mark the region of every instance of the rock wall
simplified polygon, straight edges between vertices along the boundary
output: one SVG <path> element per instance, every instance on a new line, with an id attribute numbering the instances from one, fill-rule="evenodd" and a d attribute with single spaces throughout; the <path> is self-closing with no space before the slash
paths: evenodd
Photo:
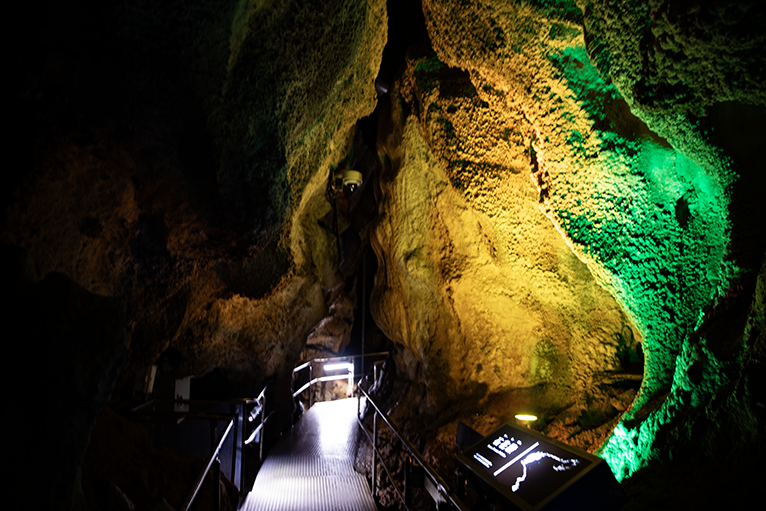
<path id="1" fill-rule="evenodd" d="M 387 36 L 384 1 L 281 2 L 201 0 L 139 5 L 116 2 L 52 2 L 14 7 L 13 38 L 22 42 L 11 62 L 13 134 L 9 159 L 18 162 L 14 172 L 2 173 L 0 241 L 28 252 L 33 270 L 47 282 L 51 274 L 63 274 L 85 292 L 122 303 L 129 344 L 120 364 L 101 381 L 102 399 L 118 406 L 132 392 L 134 371 L 153 363 L 169 348 L 180 354 L 179 362 L 168 377 L 201 376 L 218 367 L 236 396 L 256 396 L 265 382 L 277 377 L 275 390 L 287 407 L 273 422 L 275 430 L 289 423 L 291 402 L 287 397 L 289 372 L 304 346 L 308 334 L 327 313 L 332 290 L 341 284 L 334 234 L 318 222 L 331 211 L 323 193 L 330 168 L 346 158 L 356 121 L 374 110 L 374 82 Z M 78 344 L 66 345 L 76 334 L 56 346 L 56 338 L 34 337 L 34 350 L 62 355 L 58 363 L 86 377 L 100 361 L 84 355 Z M 66 509 L 93 418 L 73 427 L 71 443 L 80 447 L 55 470 L 65 482 L 53 498 Z M 50 373 L 39 377 L 65 394 L 70 391 Z M 12 288 L 3 286 L 4 301 L 19 300 Z M 58 314 L 41 312 L 42 321 L 64 321 Z"/>
<path id="2" fill-rule="evenodd" d="M 395 412 L 433 457 L 447 467 L 456 419 L 484 431 L 530 407 L 542 417 L 539 429 L 606 456 L 616 475 L 640 486 L 654 477 L 644 469 L 681 458 L 735 468 L 747 449 L 763 452 L 763 368 L 764 168 L 759 150 L 766 139 L 762 2 L 422 0 L 427 36 L 409 49 L 405 66 L 378 108 L 377 217 L 359 235 L 372 244 L 379 262 L 372 305 L 377 324 L 396 344 L 398 373 L 408 381 Z M 381 1 L 180 1 L 151 5 L 70 1 L 17 7 L 14 40 L 24 42 L 12 57 L 11 172 L 2 173 L 0 241 L 28 252 L 31 262 L 12 276 L 35 274 L 113 312 L 124 304 L 124 363 L 116 345 L 92 400 L 101 406 L 113 387 L 130 389 L 132 373 L 171 348 L 181 354 L 173 376 L 202 375 L 218 367 L 238 395 L 251 395 L 273 376 L 286 403 L 288 372 L 310 338 L 312 350 L 340 350 L 350 335 L 354 292 L 337 270 L 339 256 L 325 192 L 328 176 L 346 160 L 357 121 L 376 109 L 375 82 L 387 37 L 387 6 Z M 33 349 L 62 355 L 62 365 L 98 369 L 101 359 L 40 336 Z M 72 435 L 84 447 L 94 412 Z M 11 301 L 23 291 L 4 285 Z"/>
<path id="3" fill-rule="evenodd" d="M 464 71 L 448 68 L 432 54 L 410 60 L 403 82 L 393 95 L 385 144 L 389 164 L 380 177 L 381 213 L 371 239 L 381 261 L 372 301 L 376 321 L 390 338 L 410 349 L 418 363 L 418 376 L 426 384 L 419 411 L 425 417 L 447 421 L 482 414 L 503 422 L 519 412 L 534 411 L 552 421 L 576 420 L 586 411 L 585 394 L 596 387 L 611 387 L 592 401 L 606 401 L 629 390 L 617 387 L 633 381 L 634 375 L 606 376 L 627 370 L 625 354 L 638 349 L 633 327 L 614 299 L 597 284 L 584 264 L 577 259 L 538 207 L 538 193 L 529 177 L 531 166 L 523 154 L 529 147 L 519 140 L 503 141 L 508 132 L 521 139 L 527 126 L 483 103 Z M 581 441 L 588 447 L 593 439 Z"/>
<path id="4" fill-rule="evenodd" d="M 7 370 L 4 376 L 11 441 L 9 441 L 10 457 L 16 461 L 10 485 L 14 487 L 20 501 L 47 509 L 69 509 L 81 482 L 81 467 L 97 416 L 110 400 L 130 342 L 130 334 L 127 327 L 125 301 L 120 298 L 99 296 L 86 290 L 61 273 L 51 273 L 40 279 L 36 274 L 31 260 L 18 248 L 0 244 L 0 285 L 7 298 L 0 316 L 2 326 Z M 40 479 L 45 479 L 45 491 L 40 491 Z"/>
<path id="5" fill-rule="evenodd" d="M 540 208 L 600 283 L 614 295 L 639 332 L 646 363 L 641 391 L 616 432 L 602 449 L 619 479 L 631 474 L 671 448 L 665 433 L 729 391 L 741 374 L 740 357 L 759 343 L 759 335 L 722 336 L 720 328 L 740 332 L 752 304 L 759 303 L 755 281 L 764 256 L 763 227 L 753 222 L 765 212 L 744 189 L 762 186 L 762 173 L 754 172 L 756 139 L 762 138 L 763 87 L 756 84 L 764 69 L 763 58 L 750 48 L 762 37 L 752 20 L 763 17 L 762 9 L 754 4 L 701 5 L 634 2 L 550 2 L 436 1 L 423 1 L 429 36 L 440 62 L 431 60 L 431 71 L 445 64 L 466 71 L 465 87 L 472 85 L 477 97 L 469 123 L 457 103 L 445 108 L 424 95 L 417 98 L 422 128 L 430 136 L 429 144 L 452 179 L 452 187 L 472 194 L 501 196 L 508 193 L 468 164 L 464 155 L 486 144 L 486 155 L 499 146 L 508 160 L 530 158 Z M 482 107 L 518 121 L 501 134 L 498 124 L 481 120 Z M 763 429 L 749 419 L 759 398 L 753 398 L 736 421 L 750 424 L 746 438 Z M 740 114 L 743 124 L 738 128 L 726 119 Z M 449 87 L 436 75 L 442 97 Z M 469 135 L 461 137 L 461 126 L 467 124 Z M 485 169 L 493 161 L 484 156 Z"/>
<path id="6" fill-rule="evenodd" d="M 345 159 L 356 121 L 375 107 L 374 82 L 386 37 L 386 16 L 383 2 L 198 2 L 137 7 L 108 3 L 96 10 L 85 4 L 52 6 L 36 18 L 20 12 L 22 32 L 35 20 L 40 35 L 19 59 L 15 85 L 24 167 L 11 179 L 13 194 L 3 197 L 2 241 L 27 249 L 40 275 L 62 271 L 88 290 L 105 296 L 126 296 L 132 341 L 122 382 L 129 380 L 131 370 L 155 360 L 169 346 L 183 354 L 179 375 L 201 375 L 220 365 L 242 395 L 259 391 L 256 387 L 296 359 L 308 333 L 327 312 L 325 297 L 339 282 L 334 235 L 316 223 L 331 210 L 322 195 L 330 167 Z"/>

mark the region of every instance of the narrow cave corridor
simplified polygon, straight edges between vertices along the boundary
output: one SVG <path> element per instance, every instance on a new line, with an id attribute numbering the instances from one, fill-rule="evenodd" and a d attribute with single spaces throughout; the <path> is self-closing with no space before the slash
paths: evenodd
<path id="1" fill-rule="evenodd" d="M 234 420 L 221 452 L 220 509 L 238 509 L 266 455 L 308 409 L 308 393 L 290 397 L 310 376 L 292 370 L 316 358 L 354 364 L 354 377 L 376 370 L 362 385 L 452 490 L 463 435 L 488 435 L 525 412 L 537 416 L 530 429 L 606 465 L 628 500 L 621 509 L 705 509 L 749 504 L 755 493 L 766 432 L 766 231 L 765 174 L 760 151 L 766 138 L 766 5 L 756 1 L 523 0 L 286 0 L 184 0 L 157 5 L 71 0 L 14 7 L 10 165 L 0 184 L 0 251 L 8 359 L 25 368 L 8 389 L 13 410 L 34 410 L 11 449 L 17 475 L 12 485 L 31 508 L 94 511 L 103 509 L 180 510 L 217 439 Z M 377 509 L 400 509 L 395 491 L 360 440 L 355 472 L 377 479 Z M 403 482 L 408 458 L 392 433 L 380 431 L 379 447 Z M 341 377 L 311 387 L 312 403 L 349 395 Z M 202 485 L 196 510 L 214 504 L 213 479 Z M 434 501 L 423 486 L 409 509 L 434 509 Z M 162 415 L 163 424 L 136 418 L 149 409 Z M 342 179 L 359 172 L 351 188 Z"/>

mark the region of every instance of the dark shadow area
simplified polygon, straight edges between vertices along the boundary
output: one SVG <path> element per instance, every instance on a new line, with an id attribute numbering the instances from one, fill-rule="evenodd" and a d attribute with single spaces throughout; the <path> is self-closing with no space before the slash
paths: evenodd
<path id="1" fill-rule="evenodd" d="M 290 269 L 291 257 L 289 250 L 277 244 L 270 243 L 256 252 L 244 261 L 237 260 L 219 261 L 214 264 L 215 274 L 231 293 L 254 299 L 261 298 L 270 292 Z"/>
<path id="2" fill-rule="evenodd" d="M 349 225 L 340 235 L 342 242 L 342 254 L 339 264 L 339 271 L 346 277 L 354 273 L 359 262 L 359 254 L 364 242 L 360 234 L 373 218 L 377 208 L 373 183 L 377 176 L 380 163 L 376 146 L 379 108 L 379 104 L 373 113 L 357 122 L 356 133 L 346 163 L 346 169 L 361 172 L 363 176 L 363 183 L 354 189 L 350 189 L 344 186 L 340 199 L 340 214 L 346 216 Z M 422 6 L 420 0 L 387 0 L 388 18 L 388 40 L 383 52 L 380 70 L 375 83 L 379 98 L 387 95 L 393 81 L 404 65 L 408 48 L 425 33 L 425 22 L 422 11 Z"/>
<path id="3" fill-rule="evenodd" d="M 4 329 L 3 338 L 8 341 L 5 356 L 21 369 L 9 374 L 15 381 L 8 410 L 28 412 L 13 429 L 9 457 L 17 462 L 10 483 L 22 497 L 21 507 L 29 506 L 55 510 L 69 510 L 73 498 L 80 492 L 79 472 L 96 418 L 109 401 L 120 369 L 125 359 L 129 338 L 124 299 L 99 296 L 89 292 L 62 273 L 49 273 L 41 279 L 36 275 L 33 262 L 23 249 L 0 243 L 0 294 L 4 305 L 0 311 L 0 316 Z M 40 481 L 44 479 L 44 491 L 40 491 Z M 41 466 L 48 467 L 42 477 Z"/>
<path id="4" fill-rule="evenodd" d="M 405 64 L 405 56 L 408 49 L 425 31 L 425 21 L 420 0 L 387 0 L 387 8 L 389 20 L 388 27 L 388 41 L 384 49 L 379 74 L 375 83 L 379 95 L 388 93 L 398 70 Z"/>
<path id="5" fill-rule="evenodd" d="M 362 254 L 356 281 L 357 306 L 354 311 L 354 320 L 350 336 L 350 342 L 344 351 L 344 355 L 357 355 L 362 353 L 362 333 L 364 327 L 364 353 L 387 351 L 391 348 L 392 343 L 379 328 L 375 322 L 371 312 L 370 301 L 374 284 L 375 275 L 378 269 L 377 259 L 373 250 L 367 245 Z"/>
<path id="6" fill-rule="evenodd" d="M 739 176 L 734 185 L 730 209 L 732 224 L 732 242 L 730 255 L 740 266 L 758 269 L 766 247 L 766 228 L 763 223 L 766 218 L 766 203 L 763 199 L 763 192 L 766 188 L 766 165 L 763 152 L 766 135 L 766 107 L 733 102 L 722 102 L 714 105 L 708 109 L 708 116 L 701 122 L 700 129 L 703 133 L 707 132 L 711 143 L 722 150 L 724 154 L 733 160 L 733 168 Z"/>
<path id="7" fill-rule="evenodd" d="M 766 187 L 766 165 L 763 158 L 763 142 L 766 138 L 766 107 L 727 102 L 710 106 L 708 115 L 702 122 L 700 129 L 708 133 L 710 142 L 732 160 L 732 168 L 738 175 L 733 187 L 729 211 L 731 223 L 731 238 L 728 257 L 744 270 L 740 279 L 730 287 L 726 295 L 715 307 L 708 310 L 705 322 L 696 335 L 707 338 L 708 346 L 718 358 L 725 358 L 739 348 L 741 334 L 744 330 L 750 308 L 756 289 L 757 274 L 766 253 L 766 201 L 762 198 Z"/>

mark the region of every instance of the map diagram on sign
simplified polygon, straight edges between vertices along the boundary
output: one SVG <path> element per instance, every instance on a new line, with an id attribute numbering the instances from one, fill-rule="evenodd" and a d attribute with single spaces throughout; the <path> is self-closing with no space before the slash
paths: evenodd
<path id="1" fill-rule="evenodd" d="M 563 486 L 592 462 L 588 459 L 578 456 L 557 445 L 540 439 L 525 431 L 505 426 L 464 453 L 468 457 L 483 467 L 483 477 L 493 480 L 533 506 L 540 502 Z"/>

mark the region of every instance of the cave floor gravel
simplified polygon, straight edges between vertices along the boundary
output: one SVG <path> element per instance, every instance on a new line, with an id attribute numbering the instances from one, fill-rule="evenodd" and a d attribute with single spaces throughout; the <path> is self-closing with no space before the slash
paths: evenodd
<path id="1" fill-rule="evenodd" d="M 309 409 L 289 433 L 284 435 L 270 451 L 241 510 L 246 511 L 375 511 L 375 505 L 364 477 L 353 469 L 359 430 L 356 419 L 357 399 L 344 399 L 335 401 L 318 403 Z"/>

